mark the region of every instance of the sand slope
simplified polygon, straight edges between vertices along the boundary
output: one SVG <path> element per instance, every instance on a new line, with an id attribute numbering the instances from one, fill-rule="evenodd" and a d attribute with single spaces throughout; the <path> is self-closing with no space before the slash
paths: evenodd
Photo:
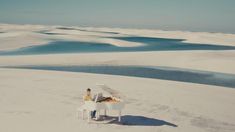
<path id="1" fill-rule="evenodd" d="M 165 131 L 169 132 L 184 131 L 216 131 L 231 132 L 235 130 L 235 115 L 233 111 L 235 111 L 235 90 L 227 88 L 186 83 L 180 83 L 172 81 L 165 81 L 153 79 L 148 79 L 128 77 L 79 73 L 73 73 L 29 70 L 0 69 L 0 100 L 1 104 L 0 115 L 0 131 L 9 132 L 23 131 L 26 132 L 32 131 L 37 132 L 47 132 L 55 131 L 59 132 L 68 131 L 72 132 L 79 131 L 138 131 Z M 115 122 L 103 121 L 96 123 L 87 124 L 87 122 L 80 119 L 76 119 L 76 107 L 81 105 L 83 92 L 87 87 L 91 87 L 95 91 L 94 87 L 95 83 L 104 83 L 116 90 L 120 91 L 126 95 L 126 107 L 124 111 L 123 124 L 118 124 Z"/>
<path id="2" fill-rule="evenodd" d="M 208 71 L 228 73 L 232 73 L 235 74 L 235 51 L 158 51 L 154 52 L 139 52 L 107 53 L 93 53 L 71 54 L 62 54 L 40 55 L 35 55 L 13 56 L 0 56 L 0 66 L 8 66 L 31 65 L 129 65 L 152 66 L 164 66 L 191 69 Z"/>

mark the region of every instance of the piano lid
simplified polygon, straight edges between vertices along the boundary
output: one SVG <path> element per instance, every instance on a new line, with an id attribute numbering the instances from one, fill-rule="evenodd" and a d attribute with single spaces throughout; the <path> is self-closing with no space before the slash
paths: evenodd
<path id="1" fill-rule="evenodd" d="M 119 92 L 118 91 L 111 88 L 104 84 L 96 84 L 96 86 L 100 87 L 102 90 L 108 93 L 113 97 L 121 99 L 124 99 L 126 97 Z"/>

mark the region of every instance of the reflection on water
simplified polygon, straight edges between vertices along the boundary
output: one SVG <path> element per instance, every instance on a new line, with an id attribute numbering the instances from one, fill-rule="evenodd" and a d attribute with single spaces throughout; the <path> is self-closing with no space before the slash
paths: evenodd
<path id="1" fill-rule="evenodd" d="M 225 46 L 221 45 L 205 44 L 199 44 L 187 43 L 184 42 L 183 43 L 184 39 L 168 39 L 162 38 L 144 37 L 113 37 L 113 38 L 127 41 L 132 42 L 137 42 L 146 44 L 148 48 L 147 50 L 153 49 L 151 50 L 234 50 L 235 48 L 235 46 Z"/>
<path id="2" fill-rule="evenodd" d="M 169 80 L 194 83 L 211 85 L 222 86 L 226 87 L 235 88 L 235 75 L 233 74 L 229 74 L 213 72 L 201 71 L 195 70 L 183 69 L 168 67 L 155 67 L 133 66 L 23 66 L 21 67 L 12 67 L 15 68 L 36 69 L 47 70 L 65 71 L 76 72 L 84 72 L 89 73 L 106 74 L 115 75 L 132 76 L 136 77 L 153 78 L 158 79 Z"/>
<path id="3" fill-rule="evenodd" d="M 183 50 L 235 50 L 235 47 L 233 46 L 212 45 L 208 44 L 198 44 L 184 43 L 183 44 L 182 39 L 166 39 L 160 38 L 140 37 L 116 37 L 112 39 L 119 39 L 132 42 L 137 42 L 144 43 L 144 45 L 135 47 L 119 47 L 106 43 L 94 43 L 90 42 L 68 41 L 55 41 L 48 44 L 42 45 L 33 46 L 22 48 L 12 51 L 10 51 L 0 52 L 0 55 L 17 55 L 38 54 L 43 54 L 64 53 L 74 53 L 95 52 L 127 52 L 148 51 L 162 51 Z M 47 33 L 45 34 L 52 35 L 61 35 L 63 34 L 51 33 Z"/>
<path id="4" fill-rule="evenodd" d="M 12 51 L 0 52 L 0 55 L 22 55 L 41 54 L 45 54 L 62 53 L 73 53 L 80 52 L 78 53 L 91 52 L 104 52 L 109 50 L 110 52 L 114 46 L 107 44 L 96 43 L 78 42 L 73 42 L 59 41 L 55 41 L 57 42 L 52 42 L 48 44 L 44 45 L 32 46 L 24 48 L 21 48 L 17 50 Z"/>

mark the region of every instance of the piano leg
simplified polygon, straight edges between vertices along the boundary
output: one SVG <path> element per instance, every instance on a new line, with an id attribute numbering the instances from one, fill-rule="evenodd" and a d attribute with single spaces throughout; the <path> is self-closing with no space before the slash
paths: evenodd
<path id="1" fill-rule="evenodd" d="M 85 110 L 83 109 L 78 109 L 76 115 L 77 118 L 80 118 L 80 112 L 82 116 L 83 121 L 84 119 L 84 114 Z"/>
<path id="2" fill-rule="evenodd" d="M 82 110 L 82 118 L 84 121 L 84 110 Z"/>
<path id="3" fill-rule="evenodd" d="M 96 112 L 96 120 L 98 120 L 100 116 L 100 111 L 98 109 Z"/>
<path id="4" fill-rule="evenodd" d="M 105 118 L 107 114 L 106 113 L 106 109 L 104 109 L 104 116 Z"/>
<path id="5" fill-rule="evenodd" d="M 118 116 L 118 121 L 121 122 L 121 110 L 119 110 L 119 116 L 118 114 L 119 118 Z"/>
<path id="6" fill-rule="evenodd" d="M 91 111 L 88 110 L 87 113 L 87 122 L 89 123 L 91 119 Z"/>

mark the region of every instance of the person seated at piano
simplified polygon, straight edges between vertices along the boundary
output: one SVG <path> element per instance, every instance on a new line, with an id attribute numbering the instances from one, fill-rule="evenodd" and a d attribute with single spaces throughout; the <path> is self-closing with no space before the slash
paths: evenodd
<path id="1" fill-rule="evenodd" d="M 83 99 L 85 101 L 93 101 L 93 99 L 91 94 L 91 90 L 89 87 L 86 91 L 86 94 Z M 92 111 L 91 114 L 91 118 L 95 118 L 96 113 L 96 109 L 95 111 Z"/>

